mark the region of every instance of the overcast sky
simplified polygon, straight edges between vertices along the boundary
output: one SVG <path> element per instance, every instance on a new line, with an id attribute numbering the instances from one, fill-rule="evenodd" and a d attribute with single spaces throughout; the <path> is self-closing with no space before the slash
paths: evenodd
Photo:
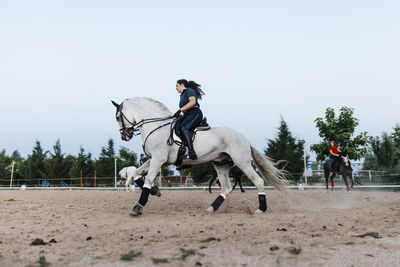
<path id="1" fill-rule="evenodd" d="M 294 135 L 305 140 L 308 145 L 320 141 L 313 120 L 323 115 L 326 108 L 353 107 L 360 122 L 358 129 L 375 136 L 392 129 L 400 120 L 400 1 L 366 1 L 189 1 L 12 1 L 0 0 L 0 149 L 6 149 L 7 153 L 18 150 L 25 156 L 31 153 L 35 140 L 40 140 L 45 150 L 51 150 L 56 140 L 60 138 L 64 153 L 77 154 L 81 145 L 97 157 L 108 138 L 114 138 L 117 146 L 124 145 L 141 154 L 141 138 L 137 137 L 128 143 L 121 140 L 110 99 L 120 102 L 127 97 L 146 96 L 161 101 L 173 112 L 178 108 L 179 96 L 175 89 L 176 79 L 191 79 L 201 84 L 206 94 L 200 105 L 212 126 L 229 126 L 244 134 L 259 151 L 265 148 L 267 138 L 275 138 L 281 114 Z"/>

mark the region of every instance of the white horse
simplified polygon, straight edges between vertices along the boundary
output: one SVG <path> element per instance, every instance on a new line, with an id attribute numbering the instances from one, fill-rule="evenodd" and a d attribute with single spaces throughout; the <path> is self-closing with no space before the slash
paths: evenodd
<path id="1" fill-rule="evenodd" d="M 212 212 L 216 211 L 232 190 L 229 175 L 232 164 L 223 164 L 228 160 L 240 169 L 251 180 L 258 190 L 259 207 L 254 213 L 264 213 L 267 209 L 267 205 L 264 188 L 264 181 L 283 191 L 287 181 L 284 173 L 276 168 L 272 162 L 260 153 L 239 133 L 228 127 L 214 127 L 209 130 L 197 132 L 193 145 L 198 156 L 197 160 L 184 159 L 182 165 L 193 165 L 212 161 L 221 185 L 221 193 L 206 211 Z M 141 195 L 138 202 L 129 215 L 138 216 L 142 214 L 142 210 L 147 202 L 151 186 L 158 172 L 163 164 L 172 164 L 176 163 L 179 146 L 174 143 L 168 144 L 168 140 L 170 136 L 170 126 L 174 119 L 168 109 L 161 103 L 149 98 L 136 97 L 124 100 L 120 105 L 112 101 L 116 109 L 116 119 L 119 125 L 122 140 L 129 141 L 138 130 L 143 138 L 143 146 L 150 159 L 136 170 L 135 177 L 147 173 Z M 262 179 L 251 165 L 252 157 L 261 175 Z"/>
<path id="2" fill-rule="evenodd" d="M 119 172 L 120 177 L 126 179 L 125 186 L 126 187 L 126 191 L 130 191 L 131 190 L 131 181 L 133 178 L 136 172 L 137 168 L 133 166 L 129 166 L 131 167 L 126 167 L 122 168 Z M 133 186 L 132 188 L 134 188 L 134 184 Z"/>

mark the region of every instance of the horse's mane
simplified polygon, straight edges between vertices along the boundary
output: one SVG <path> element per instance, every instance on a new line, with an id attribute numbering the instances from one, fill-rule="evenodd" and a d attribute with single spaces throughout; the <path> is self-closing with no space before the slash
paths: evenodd
<path id="1" fill-rule="evenodd" d="M 155 112 L 160 114 L 162 116 L 170 116 L 171 114 L 171 113 L 167 107 L 163 104 L 162 103 L 151 98 L 143 97 L 137 97 L 129 99 L 130 100 L 140 104 L 143 104 L 150 108 Z"/>

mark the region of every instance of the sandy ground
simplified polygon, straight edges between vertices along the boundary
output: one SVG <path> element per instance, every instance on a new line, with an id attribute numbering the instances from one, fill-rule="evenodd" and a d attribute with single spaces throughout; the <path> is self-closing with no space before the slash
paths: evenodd
<path id="1" fill-rule="evenodd" d="M 292 191 L 285 195 L 275 191 L 267 191 L 268 213 L 260 215 L 251 214 L 248 209 L 255 210 L 258 205 L 256 191 L 233 192 L 217 213 L 209 214 L 205 210 L 217 195 L 217 190 L 212 195 L 204 191 L 162 191 L 161 198 L 151 196 L 142 216 L 138 218 L 130 217 L 128 213 L 139 196 L 139 192 L 85 191 L 0 191 L 0 266 L 38 266 L 40 256 L 53 266 L 154 266 L 153 259 L 168 263 L 157 263 L 158 266 L 400 266 L 400 193 L 392 192 Z M 131 252 L 142 254 L 129 261 L 120 260 L 121 255 Z M 44 245 L 30 245 L 37 237 L 48 243 L 52 238 L 57 242 Z M 355 237 L 368 232 L 378 232 L 377 236 Z"/>

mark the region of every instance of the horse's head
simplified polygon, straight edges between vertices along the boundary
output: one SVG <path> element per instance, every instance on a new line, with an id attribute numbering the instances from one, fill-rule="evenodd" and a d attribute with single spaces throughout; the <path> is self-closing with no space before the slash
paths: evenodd
<path id="1" fill-rule="evenodd" d="M 341 152 L 340 155 L 346 167 L 349 167 L 350 166 L 350 162 L 348 157 L 347 152 Z"/>
<path id="2" fill-rule="evenodd" d="M 119 104 L 111 100 L 112 104 L 116 107 L 116 119 L 119 125 L 120 129 L 121 139 L 125 141 L 129 141 L 133 137 L 134 133 L 134 129 L 135 121 L 131 119 L 130 121 L 126 116 L 123 111 L 124 108 L 123 103 Z"/>

